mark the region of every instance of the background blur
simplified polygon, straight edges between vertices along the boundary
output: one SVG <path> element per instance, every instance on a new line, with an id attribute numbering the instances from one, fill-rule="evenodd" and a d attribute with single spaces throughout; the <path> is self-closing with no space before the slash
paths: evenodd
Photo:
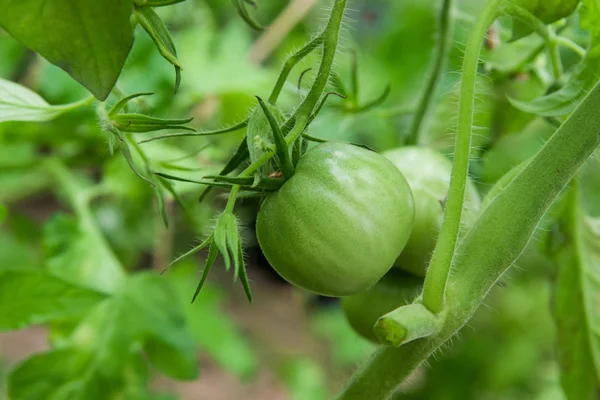
<path id="1" fill-rule="evenodd" d="M 120 154 L 110 156 L 91 107 L 46 123 L 0 123 L 0 209 L 6 208 L 7 217 L 0 226 L 0 267 L 37 267 L 77 262 L 101 269 L 102 260 L 95 251 L 98 245 L 110 245 L 121 263 L 130 273 L 163 269 L 174 257 L 187 250 L 210 229 L 216 211 L 224 206 L 224 197 L 218 193 L 200 205 L 196 200 L 202 188 L 194 185 L 176 185 L 188 205 L 185 213 L 171 198 L 166 202 L 171 221 L 170 230 L 163 228 L 151 188 L 133 174 Z M 249 305 L 241 287 L 221 268 L 216 268 L 196 303 L 184 307 L 201 361 L 201 375 L 198 381 L 182 383 L 162 378 L 152 379 L 152 399 L 273 399 L 318 400 L 330 397 L 374 348 L 348 328 L 336 300 L 315 297 L 289 287 L 270 268 L 258 249 L 252 228 L 258 203 L 246 199 L 236 211 L 244 223 L 246 256 L 255 302 Z M 160 56 L 151 40 L 138 28 L 134 48 L 118 83 L 122 93 L 156 92 L 135 107 L 157 117 L 195 116 L 192 125 L 199 129 L 212 129 L 238 122 L 248 114 L 256 95 L 267 96 L 287 55 L 302 45 L 324 20 L 327 0 L 261 1 L 256 16 L 261 22 L 275 21 L 287 31 L 284 37 L 252 31 L 237 15 L 230 1 L 192 0 L 157 10 L 171 31 L 184 69 L 180 93 L 172 97 L 173 69 Z M 494 400 L 522 399 L 561 400 L 555 350 L 555 334 L 550 312 L 550 265 L 536 252 L 535 244 L 508 279 L 506 287 L 497 287 L 475 318 L 450 347 L 417 372 L 396 399 L 471 399 Z M 424 85 L 434 45 L 439 0 L 352 0 L 336 68 L 342 77 L 349 80 L 352 51 L 357 51 L 361 102 L 376 98 L 389 82 L 393 91 L 384 105 L 361 115 L 345 114 L 339 109 L 340 99 L 333 100 L 312 126 L 311 135 L 366 144 L 380 151 L 399 145 Z M 540 41 L 532 36 L 511 45 L 491 45 L 485 50 L 476 115 L 477 135 L 473 173 L 483 193 L 515 163 L 533 153 L 553 131 L 548 125 L 509 106 L 504 94 L 527 100 L 546 91 L 545 66 L 530 71 L 524 59 Z M 0 77 L 24 84 L 55 105 L 76 101 L 89 95 L 65 73 L 27 50 L 0 31 Z M 143 148 L 154 162 L 176 169 L 179 175 L 195 178 L 217 171 L 232 153 L 243 131 L 218 137 L 157 141 Z M 427 120 L 426 144 L 448 154 L 451 148 L 462 49 L 471 24 L 481 5 L 479 0 L 461 0 L 456 15 L 456 31 L 448 69 L 441 84 L 435 112 Z M 84 174 L 94 194 L 90 204 L 94 223 L 103 232 L 106 244 L 82 241 L 71 209 L 39 160 L 47 154 L 60 156 L 71 171 Z M 57 323 L 45 328 L 39 327 L 0 334 L 0 398 L 8 369 L 33 353 L 48 349 L 66 328 Z M 183 260 L 163 276 L 188 305 L 204 255 Z M 300 99 L 296 83 L 300 72 L 316 63 L 310 56 L 292 73 L 281 103 L 290 108 Z M 566 65 L 577 61 L 568 51 L 563 54 Z M 582 34 L 574 28 L 568 33 L 576 39 Z M 300 22 L 294 18 L 305 10 L 309 12 Z M 500 22 L 496 34 L 501 38 L 505 29 Z M 183 158 L 196 149 L 194 157 Z"/>

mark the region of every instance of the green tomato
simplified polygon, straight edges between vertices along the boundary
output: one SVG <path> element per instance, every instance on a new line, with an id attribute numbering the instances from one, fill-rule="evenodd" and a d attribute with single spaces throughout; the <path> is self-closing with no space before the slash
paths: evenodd
<path id="1" fill-rule="evenodd" d="M 575 11 L 581 0 L 517 0 L 516 3 L 530 12 L 545 23 L 551 23 L 563 18 L 567 17 Z"/>
<path id="2" fill-rule="evenodd" d="M 423 279 L 399 270 L 393 269 L 387 274 L 375 285 L 369 289 L 363 292 L 353 296 L 344 297 L 342 300 L 342 307 L 347 320 L 353 329 L 359 334 L 365 338 L 376 343 L 378 342 L 374 333 L 374 325 L 380 317 L 397 308 L 411 303 L 419 294 L 422 288 L 423 283 Z"/>
<path id="3" fill-rule="evenodd" d="M 356 294 L 374 285 L 393 265 L 409 238 L 414 219 L 414 201 L 407 181 L 391 162 L 377 153 L 349 144 L 328 142 L 310 149 L 298 162 L 295 174 L 276 192 L 265 199 L 258 214 L 256 231 L 259 244 L 268 261 L 281 276 L 292 284 L 318 294 L 335 297 Z"/>
<path id="4" fill-rule="evenodd" d="M 444 216 L 444 204 L 448 191 L 452 168 L 452 162 L 441 154 L 429 148 L 409 146 L 388 151 L 382 154 L 391 160 L 407 179 L 413 193 L 415 204 L 415 222 L 411 236 L 403 252 L 397 260 L 395 266 L 418 276 L 424 277 L 432 253 L 434 249 Z M 480 205 L 479 195 L 473 183 L 469 180 L 467 186 L 465 201 L 464 221 L 466 226 L 470 226 L 476 219 Z"/>

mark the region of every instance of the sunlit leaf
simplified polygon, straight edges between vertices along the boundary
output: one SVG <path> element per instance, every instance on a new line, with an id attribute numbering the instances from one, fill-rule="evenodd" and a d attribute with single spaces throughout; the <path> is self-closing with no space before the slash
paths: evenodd
<path id="1" fill-rule="evenodd" d="M 50 2 L 43 0 L 30 0 L 24 1 L 0 0 L 0 26 L 27 47 L 37 52 L 49 61 L 63 69 L 95 95 L 99 100 L 103 100 L 108 96 L 118 77 L 128 55 L 133 42 L 133 36 L 130 18 L 132 11 L 132 0 L 109 0 L 99 1 L 77 0 L 54 0 Z"/>
<path id="2" fill-rule="evenodd" d="M 47 121 L 52 120 L 64 113 L 69 111 L 77 106 L 77 104 L 54 106 L 49 104 L 39 95 L 27 88 L 16 83 L 6 80 L 0 78 L 0 122 L 13 121 Z"/>
<path id="3" fill-rule="evenodd" d="M 151 364 L 162 372 L 178 379 L 195 379 L 199 371 L 194 342 L 188 330 L 182 304 L 171 286 L 163 279 L 154 275 L 142 274 L 131 278 L 121 290 L 94 309 L 75 330 L 65 348 L 35 355 L 18 365 L 9 378 L 9 392 L 12 399 L 44 399 L 65 398 L 79 400 L 90 400 L 112 398 L 134 398 L 127 392 L 136 386 L 136 380 L 144 380 L 145 371 L 141 351 L 145 352 Z"/>
<path id="4" fill-rule="evenodd" d="M 599 79 L 600 63 L 600 36 L 594 36 L 592 40 L 591 44 L 585 57 L 570 75 L 569 79 L 563 87 L 557 91 L 530 101 L 520 101 L 509 98 L 510 102 L 517 108 L 526 112 L 542 116 L 555 117 L 559 117 L 567 115 L 574 111 L 589 91 Z M 596 17 L 600 18 L 600 14 Z"/>
<path id="5" fill-rule="evenodd" d="M 122 267 L 112 251 L 102 237 L 96 226 L 89 223 L 90 221 L 77 220 L 65 215 L 57 214 L 44 226 L 43 243 L 46 259 L 46 266 L 55 274 L 72 283 L 92 288 L 105 293 L 110 293 L 117 289 L 125 277 Z"/>
<path id="6" fill-rule="evenodd" d="M 18 268 L 20 269 L 0 269 L 0 330 L 19 329 L 32 324 L 38 324 L 69 317 L 82 315 L 104 298 L 100 293 L 68 283 L 63 280 L 52 275 L 47 271 L 40 269 Z"/>

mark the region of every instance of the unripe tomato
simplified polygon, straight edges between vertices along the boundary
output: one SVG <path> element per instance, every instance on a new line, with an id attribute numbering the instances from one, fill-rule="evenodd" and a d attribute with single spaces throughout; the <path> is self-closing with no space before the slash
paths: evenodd
<path id="1" fill-rule="evenodd" d="M 422 288 L 423 283 L 423 279 L 396 269 L 391 269 L 379 282 L 369 289 L 361 293 L 351 296 L 342 298 L 342 307 L 347 320 L 353 329 L 362 336 L 367 339 L 377 343 L 376 337 L 374 333 L 374 325 L 380 317 L 397 308 L 411 303 L 419 294 Z"/>
<path id="2" fill-rule="evenodd" d="M 308 151 L 297 164 L 295 174 L 275 193 L 267 197 L 263 203 L 257 217 L 256 231 L 259 244 L 269 262 L 282 277 L 294 285 L 321 295 L 337 297 L 355 294 L 365 290 L 375 284 L 391 268 L 407 242 L 414 220 L 414 202 L 408 183 L 397 168 L 388 160 L 377 153 L 349 144 L 328 142 L 317 146 Z"/>
<path id="3" fill-rule="evenodd" d="M 383 155 L 392 161 L 407 179 L 411 188 L 415 202 L 415 222 L 411 236 L 405 248 L 397 260 L 395 266 L 419 276 L 425 276 L 426 270 L 437 240 L 438 234 L 442 224 L 444 215 L 444 203 L 448 193 L 452 167 L 451 161 L 441 154 L 429 148 L 409 146 L 384 152 Z M 464 221 L 467 226 L 473 223 L 477 216 L 480 205 L 480 197 L 473 183 L 469 179 L 466 192 L 465 201 Z"/>
<path id="4" fill-rule="evenodd" d="M 526 9 L 547 24 L 569 16 L 575 11 L 581 0 L 517 0 L 515 3 Z"/>

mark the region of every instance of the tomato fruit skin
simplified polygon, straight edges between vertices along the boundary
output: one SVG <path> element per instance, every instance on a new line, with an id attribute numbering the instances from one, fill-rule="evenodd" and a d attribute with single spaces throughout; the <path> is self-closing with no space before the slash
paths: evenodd
<path id="1" fill-rule="evenodd" d="M 342 307 L 345 317 L 352 328 L 361 336 L 375 343 L 379 343 L 374 333 L 374 325 L 380 317 L 397 308 L 411 303 L 421 292 L 424 280 L 406 272 L 396 269 L 391 269 L 377 284 L 365 291 L 355 295 L 344 297 L 341 302 Z"/>
<path id="2" fill-rule="evenodd" d="M 414 218 L 414 202 L 408 183 L 397 168 L 389 160 L 376 153 L 350 144 L 327 142 L 310 149 L 298 162 L 295 174 L 276 192 L 265 199 L 258 214 L 256 229 L 259 244 L 270 264 L 287 281 L 306 290 L 325 296 L 337 297 L 355 294 L 365 290 L 375 284 L 391 268 L 409 238 Z"/>
<path id="3" fill-rule="evenodd" d="M 415 146 L 408 146 L 384 152 L 382 155 L 389 159 L 403 174 L 409 183 L 414 196 L 415 206 L 415 222 L 411 236 L 405 248 L 394 265 L 417 276 L 424 277 L 429 262 L 436 243 L 438 234 L 442 224 L 444 215 L 444 203 L 448 193 L 452 167 L 452 162 L 444 156 L 432 149 Z M 467 184 L 465 199 L 465 209 L 463 214 L 465 227 L 470 226 L 475 220 L 478 214 L 480 206 L 480 197 L 474 184 L 469 180 Z"/>

